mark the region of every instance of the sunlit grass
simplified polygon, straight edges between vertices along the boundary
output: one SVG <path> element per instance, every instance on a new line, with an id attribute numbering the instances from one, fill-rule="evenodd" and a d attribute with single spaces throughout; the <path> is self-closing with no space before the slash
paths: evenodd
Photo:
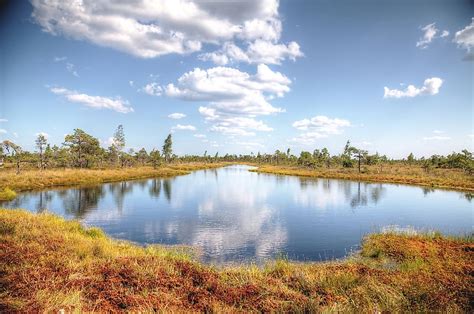
<path id="1" fill-rule="evenodd" d="M 472 283 L 474 270 L 473 261 L 474 244 L 472 237 L 445 237 L 436 232 L 424 233 L 409 233 L 394 229 L 369 235 L 364 239 L 360 253 L 349 257 L 345 260 L 321 263 L 298 263 L 282 258 L 263 266 L 243 265 L 220 267 L 204 265 L 195 260 L 191 249 L 186 247 L 139 246 L 126 242 L 109 239 L 100 229 L 82 227 L 79 222 L 65 220 L 50 214 L 34 214 L 21 210 L 0 210 L 0 270 L 2 286 L 0 293 L 0 308 L 4 312 L 56 312 L 62 309 L 68 312 L 91 311 L 101 312 L 114 311 L 150 312 L 154 311 L 279 312 L 377 312 L 381 311 L 400 312 L 438 311 L 443 312 L 468 312 L 472 310 L 470 301 L 473 291 Z"/>
<path id="2" fill-rule="evenodd" d="M 185 163 L 165 165 L 157 168 L 149 167 L 118 168 L 108 169 L 51 169 L 42 171 L 35 169 L 30 169 L 22 171 L 18 176 L 14 170 L 0 170 L 0 189 L 5 189 L 4 192 L 0 192 L 0 200 L 10 200 L 13 195 L 14 191 L 18 192 L 27 190 L 42 189 L 51 187 L 81 185 L 83 186 L 103 183 L 156 177 L 168 177 L 187 174 L 192 170 L 207 169 L 221 167 L 228 163 Z"/>

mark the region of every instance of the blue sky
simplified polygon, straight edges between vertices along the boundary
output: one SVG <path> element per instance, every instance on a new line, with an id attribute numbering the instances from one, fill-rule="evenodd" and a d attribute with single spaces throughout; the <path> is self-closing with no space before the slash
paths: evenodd
<path id="1" fill-rule="evenodd" d="M 3 7 L 1 19 L 0 138 L 13 141 L 32 151 L 36 134 L 44 131 L 52 144 L 60 144 L 72 128 L 80 128 L 100 139 L 104 148 L 110 144 L 110 138 L 118 125 L 123 124 L 129 149 L 160 147 L 167 133 L 174 132 L 174 151 L 179 154 L 228 153 L 272 152 L 289 147 L 295 152 L 326 147 L 333 153 L 339 153 L 348 139 L 357 146 L 394 157 L 404 157 L 411 152 L 418 156 L 448 153 L 466 148 L 473 150 L 473 125 L 474 5 L 469 1 L 363 1 L 355 5 L 350 1 L 279 1 L 274 0 L 225 2 L 193 1 L 130 1 L 117 5 L 110 1 L 79 1 L 77 7 L 66 1 L 11 1 Z"/>

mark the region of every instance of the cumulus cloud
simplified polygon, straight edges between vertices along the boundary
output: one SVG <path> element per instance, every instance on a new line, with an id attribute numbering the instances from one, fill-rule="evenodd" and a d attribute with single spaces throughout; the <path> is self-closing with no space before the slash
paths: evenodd
<path id="1" fill-rule="evenodd" d="M 2 118 L 0 118 L 0 123 L 4 122 L 8 122 L 8 119 Z"/>
<path id="2" fill-rule="evenodd" d="M 440 30 L 436 28 L 435 23 L 431 23 L 421 28 L 422 32 L 423 30 L 423 35 L 416 44 L 416 47 L 423 49 L 427 48 L 432 41 L 436 38 L 440 37 L 441 38 L 447 37 L 449 35 L 449 31 L 445 30 L 444 29 L 438 37 L 439 31 Z"/>
<path id="3" fill-rule="evenodd" d="M 350 121 L 344 119 L 334 118 L 330 118 L 326 116 L 316 116 L 309 119 L 307 118 L 300 120 L 296 121 L 291 125 L 295 128 L 301 131 L 305 131 L 294 138 L 290 141 L 305 145 L 309 145 L 314 143 L 318 139 L 325 138 L 331 135 L 343 134 L 344 128 L 350 127 L 351 125 Z"/>
<path id="4" fill-rule="evenodd" d="M 254 41 L 258 39 L 276 43 L 281 35 L 282 27 L 278 12 L 278 0 L 266 0 L 262 1 L 248 0 L 235 1 L 167 0 L 143 1 L 123 1 L 115 2 L 107 0 L 67 2 L 56 0 L 32 0 L 33 10 L 32 16 L 45 32 L 55 35 L 61 35 L 78 40 L 85 40 L 100 46 L 109 47 L 143 58 L 151 58 L 172 53 L 184 54 L 199 51 L 204 44 L 220 44 L 231 40 Z"/>
<path id="5" fill-rule="evenodd" d="M 463 29 L 456 32 L 454 38 L 454 42 L 459 46 L 457 47 L 463 48 L 467 50 L 466 60 L 474 60 L 474 50 L 473 52 L 474 44 L 474 18 L 472 18 L 471 24 L 468 25 Z"/>
<path id="6" fill-rule="evenodd" d="M 420 88 L 413 86 L 415 85 L 409 85 L 405 90 L 391 89 L 387 88 L 389 87 L 384 87 L 384 98 L 397 98 L 410 97 L 414 97 L 422 95 L 433 95 L 438 94 L 441 87 L 443 83 L 442 79 L 437 77 L 433 77 L 425 80 L 423 86 Z"/>
<path id="7" fill-rule="evenodd" d="M 186 117 L 186 115 L 182 113 L 173 113 L 167 116 L 172 119 L 181 119 L 185 117 Z"/>
<path id="8" fill-rule="evenodd" d="M 206 138 L 206 135 L 204 134 L 194 134 L 193 136 L 197 138 Z"/>
<path id="9" fill-rule="evenodd" d="M 7 132 L 8 131 L 4 129 L 0 129 L 0 134 L 6 134 Z"/>
<path id="10" fill-rule="evenodd" d="M 443 31 L 440 36 L 442 38 L 449 36 L 450 32 L 446 30 L 443 30 Z"/>
<path id="11" fill-rule="evenodd" d="M 144 86 L 140 89 L 138 90 L 152 96 L 161 96 L 163 91 L 162 87 L 156 82 L 152 82 Z"/>
<path id="12" fill-rule="evenodd" d="M 195 131 L 196 131 L 196 127 L 195 127 L 191 125 L 185 125 L 177 124 L 177 125 L 172 127 L 172 131 L 180 130 Z"/>
<path id="13" fill-rule="evenodd" d="M 285 111 L 271 105 L 269 100 L 275 97 L 283 97 L 290 89 L 291 80 L 279 72 L 274 72 L 267 65 L 261 64 L 257 68 L 257 74 L 251 75 L 234 68 L 224 67 L 217 67 L 206 70 L 202 70 L 198 68 L 186 73 L 179 78 L 177 84 L 168 84 L 165 88 L 165 94 L 170 97 L 177 98 L 187 101 L 206 101 L 210 103 L 206 106 L 200 106 L 199 111 L 206 121 L 212 124 L 210 130 L 230 135 L 255 135 L 255 131 L 271 131 L 272 129 L 263 122 L 255 119 L 257 116 L 268 115 Z"/>
<path id="14" fill-rule="evenodd" d="M 65 88 L 57 87 L 53 87 L 49 89 L 54 94 L 63 96 L 67 101 L 81 104 L 88 107 L 99 109 L 106 109 L 113 110 L 120 113 L 127 113 L 135 111 L 130 105 L 128 101 L 124 100 L 119 97 L 113 98 L 104 97 L 100 96 L 93 96 L 78 92 L 73 90 L 69 90 Z"/>
<path id="15" fill-rule="evenodd" d="M 297 57 L 302 57 L 303 55 L 298 44 L 294 41 L 289 43 L 288 45 L 275 43 L 268 41 L 259 39 L 248 44 L 246 51 L 243 50 L 231 42 L 225 43 L 221 49 L 213 52 L 202 54 L 198 57 L 202 60 L 211 61 L 218 65 L 226 65 L 230 63 L 244 62 L 251 64 L 261 63 L 272 64 L 279 64 L 286 59 L 289 59 L 295 61 Z"/>

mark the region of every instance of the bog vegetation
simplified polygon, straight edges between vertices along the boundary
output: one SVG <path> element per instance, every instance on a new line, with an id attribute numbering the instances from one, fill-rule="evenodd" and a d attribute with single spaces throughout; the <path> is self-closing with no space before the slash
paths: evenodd
<path id="1" fill-rule="evenodd" d="M 364 239 L 361 252 L 345 260 L 322 263 L 294 263 L 283 259 L 271 262 L 263 267 L 248 265 L 218 268 L 200 263 L 193 259 L 192 252 L 183 247 L 140 246 L 109 239 L 100 229 L 83 227 L 79 222 L 66 220 L 50 214 L 33 214 L 25 211 L 0 209 L 0 312 L 8 313 L 15 312 L 31 313 L 44 312 L 115 312 L 119 311 L 146 312 L 277 312 L 472 312 L 474 261 L 474 245 L 472 236 L 457 238 L 444 237 L 436 233 L 422 234 L 401 234 L 394 231 L 370 235 Z"/>
<path id="2" fill-rule="evenodd" d="M 36 151 L 30 152 L 24 150 L 18 145 L 8 140 L 3 141 L 0 147 L 0 157 L 2 164 L 5 162 L 13 165 L 19 174 L 23 167 L 29 168 L 34 167 L 39 169 L 58 168 L 88 168 L 127 167 L 151 165 L 158 168 L 162 163 L 195 161 L 204 162 L 222 161 L 237 162 L 248 162 L 278 165 L 296 165 L 310 169 L 323 168 L 354 168 L 360 173 L 366 172 L 369 166 L 378 166 L 381 173 L 386 166 L 400 163 L 407 165 L 420 166 L 427 172 L 433 169 L 459 169 L 468 174 L 474 174 L 474 164 L 473 153 L 467 150 L 458 153 L 454 152 L 446 156 L 434 155 L 428 158 L 421 157 L 417 160 L 412 153 L 402 160 L 391 159 L 378 153 L 370 154 L 365 150 L 352 146 L 348 140 L 342 153 L 337 155 L 331 155 L 327 148 L 316 149 L 312 152 L 303 151 L 297 156 L 293 155 L 288 147 L 286 152 L 278 150 L 273 154 L 252 153 L 247 155 L 226 154 L 220 157 L 218 152 L 213 156 L 208 155 L 206 150 L 202 156 L 194 155 L 176 156 L 173 152 L 172 134 L 168 135 L 160 149 L 155 148 L 148 152 L 143 148 L 137 151 L 132 150 L 124 151 L 126 142 L 123 126 L 119 125 L 113 136 L 112 144 L 106 149 L 100 146 L 100 140 L 80 129 L 74 129 L 72 133 L 65 136 L 64 141 L 61 146 L 49 144 L 45 135 L 39 134 L 35 142 Z"/>
<path id="3" fill-rule="evenodd" d="M 365 150 L 355 147 L 348 141 L 341 154 L 331 154 L 327 148 L 316 149 L 312 152 L 303 151 L 296 157 L 289 148 L 285 151 L 278 150 L 271 154 L 258 152 L 244 155 L 228 154 L 221 156 L 217 153 L 211 157 L 206 150 L 202 156 L 190 155 L 178 156 L 173 153 L 173 143 L 172 134 L 168 135 L 161 146 L 148 151 L 144 148 L 137 151 L 131 149 L 125 152 L 126 142 L 123 126 L 119 125 L 113 136 L 111 145 L 107 148 L 103 148 L 98 139 L 80 129 L 74 129 L 72 133 L 66 135 L 61 146 L 51 145 L 43 134 L 39 134 L 35 142 L 35 151 L 31 152 L 24 150 L 18 145 L 8 140 L 3 141 L 0 146 L 0 166 L 6 169 L 0 171 L 0 199 L 4 200 L 14 198 L 15 191 L 48 187 L 57 185 L 88 184 L 130 179 L 183 174 L 184 167 L 190 170 L 221 166 L 227 163 L 250 163 L 260 166 L 256 171 L 270 173 L 387 182 L 414 184 L 436 187 L 453 188 L 474 191 L 474 162 L 473 153 L 467 150 L 450 154 L 446 156 L 434 155 L 428 158 L 415 158 L 412 153 L 406 158 L 397 160 L 378 153 L 370 154 Z M 66 169 L 80 169 L 85 171 L 76 172 Z"/>

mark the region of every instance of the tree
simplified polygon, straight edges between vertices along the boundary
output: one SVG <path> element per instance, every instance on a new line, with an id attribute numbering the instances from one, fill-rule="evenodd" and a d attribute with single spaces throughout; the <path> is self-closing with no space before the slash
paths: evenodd
<path id="1" fill-rule="evenodd" d="M 39 165 L 42 170 L 45 168 L 44 154 L 44 150 L 47 144 L 47 139 L 45 135 L 41 133 L 39 133 L 35 142 L 37 149 L 38 147 L 40 163 Z"/>
<path id="2" fill-rule="evenodd" d="M 300 154 L 300 156 L 298 159 L 298 164 L 299 164 L 306 167 L 314 167 L 315 165 L 314 159 L 311 153 L 306 151 L 302 151 Z"/>
<path id="3" fill-rule="evenodd" d="M 360 174 L 361 170 L 361 166 L 362 160 L 365 160 L 367 156 L 368 152 L 364 150 L 355 148 L 356 147 L 352 147 L 352 151 L 357 159 L 358 161 L 358 171 Z"/>
<path id="4" fill-rule="evenodd" d="M 118 154 L 119 160 L 122 168 L 124 165 L 124 161 L 123 150 L 125 146 L 125 137 L 123 127 L 122 125 L 119 125 L 116 130 L 113 137 L 113 142 L 112 146 L 114 147 Z"/>
<path id="5" fill-rule="evenodd" d="M 145 149 L 146 148 L 143 148 L 139 150 L 136 155 L 138 162 L 140 162 L 142 166 L 144 166 L 148 158 L 148 154 Z"/>
<path id="6" fill-rule="evenodd" d="M 330 168 L 330 157 L 331 157 L 329 152 L 327 148 L 323 148 L 321 151 L 322 161 L 326 164 L 327 168 Z"/>
<path id="7" fill-rule="evenodd" d="M 159 150 L 156 150 L 154 149 L 150 152 L 149 157 L 150 155 L 150 160 L 154 168 L 157 168 L 161 163 L 161 155 Z"/>
<path id="8" fill-rule="evenodd" d="M 342 163 L 343 167 L 345 167 L 349 168 L 353 167 L 353 163 L 352 156 L 353 153 L 355 148 L 350 145 L 350 141 L 348 140 L 345 145 L 343 153 L 341 156 Z"/>
<path id="9" fill-rule="evenodd" d="M 99 143 L 99 140 L 88 134 L 80 129 L 74 129 L 73 134 L 69 134 L 65 136 L 65 142 L 62 144 L 69 148 L 69 150 L 73 157 L 73 166 L 79 167 L 81 168 L 86 167 L 90 167 L 94 162 L 99 154 L 101 150 Z"/>
<path id="10" fill-rule="evenodd" d="M 170 160 L 172 153 L 172 136 L 170 133 L 165 140 L 162 148 L 162 152 L 165 159 L 165 162 L 170 162 Z"/>
<path id="11" fill-rule="evenodd" d="M 414 153 L 410 153 L 407 158 L 407 162 L 410 164 L 413 164 L 415 160 L 415 158 L 413 154 Z"/>
<path id="12" fill-rule="evenodd" d="M 16 174 L 20 174 L 20 170 L 22 159 L 23 153 L 24 155 L 22 148 L 18 145 L 10 141 L 6 140 L 2 142 L 2 146 L 7 153 L 7 154 L 11 154 L 11 156 L 15 162 L 16 164 Z"/>

